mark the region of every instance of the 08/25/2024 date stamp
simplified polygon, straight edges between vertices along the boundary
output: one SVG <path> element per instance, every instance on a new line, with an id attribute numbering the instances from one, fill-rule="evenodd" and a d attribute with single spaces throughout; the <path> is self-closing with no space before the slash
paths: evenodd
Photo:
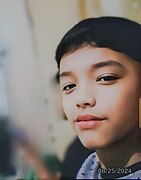
<path id="1" fill-rule="evenodd" d="M 107 174 L 127 174 L 132 173 L 132 169 L 130 168 L 106 168 L 108 169 L 99 168 L 98 171 L 98 173 Z"/>

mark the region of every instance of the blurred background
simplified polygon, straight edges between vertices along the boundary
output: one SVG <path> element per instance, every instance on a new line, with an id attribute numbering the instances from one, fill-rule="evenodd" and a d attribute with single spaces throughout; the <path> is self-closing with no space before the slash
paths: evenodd
<path id="1" fill-rule="evenodd" d="M 0 117 L 8 117 L 13 125 L 20 127 L 26 132 L 28 136 L 39 148 L 43 152 L 55 152 L 61 161 L 64 157 L 64 154 L 69 144 L 73 139 L 75 135 L 68 122 L 64 120 L 59 111 L 60 105 L 57 105 L 57 98 L 59 103 L 61 103 L 58 94 L 57 86 L 54 78 L 57 71 L 57 66 L 54 58 L 56 48 L 63 35 L 75 24 L 82 19 L 90 17 L 107 16 L 116 16 L 125 17 L 141 23 L 141 0 L 66 0 L 11 0 L 0 0 Z"/>

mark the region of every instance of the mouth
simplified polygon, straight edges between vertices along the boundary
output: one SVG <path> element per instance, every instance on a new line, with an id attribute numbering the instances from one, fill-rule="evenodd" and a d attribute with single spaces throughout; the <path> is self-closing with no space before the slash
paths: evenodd
<path id="1" fill-rule="evenodd" d="M 93 129 L 99 126 L 102 122 L 103 120 L 104 122 L 105 118 L 98 117 L 90 114 L 87 114 L 83 115 L 78 115 L 74 121 L 74 123 L 77 127 L 78 126 L 79 129 L 85 129 L 83 130 L 88 129 Z"/>

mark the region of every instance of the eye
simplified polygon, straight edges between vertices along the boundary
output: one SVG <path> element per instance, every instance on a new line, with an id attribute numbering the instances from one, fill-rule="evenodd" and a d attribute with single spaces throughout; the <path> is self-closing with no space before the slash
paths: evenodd
<path id="1" fill-rule="evenodd" d="M 112 84 L 116 79 L 117 81 L 118 77 L 114 75 L 104 75 L 100 77 L 95 81 L 103 84 Z"/>
<path id="2" fill-rule="evenodd" d="M 69 84 L 63 87 L 63 91 L 65 91 L 67 93 L 73 92 L 71 91 L 77 86 L 74 84 Z"/>

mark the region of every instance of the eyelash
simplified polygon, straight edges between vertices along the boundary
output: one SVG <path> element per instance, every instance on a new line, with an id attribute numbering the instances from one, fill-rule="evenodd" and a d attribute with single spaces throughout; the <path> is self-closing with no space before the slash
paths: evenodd
<path id="1" fill-rule="evenodd" d="M 103 83 L 101 82 L 108 84 L 109 84 L 118 79 L 119 78 L 113 75 L 106 75 L 101 77 L 99 77 L 96 81 L 96 82 L 100 82 Z M 103 79 L 103 80 L 102 81 L 102 79 Z"/>
<path id="2" fill-rule="evenodd" d="M 63 87 L 63 91 L 70 91 L 75 87 L 77 86 L 74 84 L 69 84 Z M 68 88 L 70 89 L 67 89 Z"/>
<path id="3" fill-rule="evenodd" d="M 110 84 L 114 81 L 118 79 L 119 78 L 113 75 L 107 75 L 97 78 L 96 82 L 98 82 L 104 84 Z M 76 86 L 76 84 L 69 84 L 63 87 L 63 91 L 66 91 L 64 92 L 69 93 L 73 91 L 73 90 Z"/>

